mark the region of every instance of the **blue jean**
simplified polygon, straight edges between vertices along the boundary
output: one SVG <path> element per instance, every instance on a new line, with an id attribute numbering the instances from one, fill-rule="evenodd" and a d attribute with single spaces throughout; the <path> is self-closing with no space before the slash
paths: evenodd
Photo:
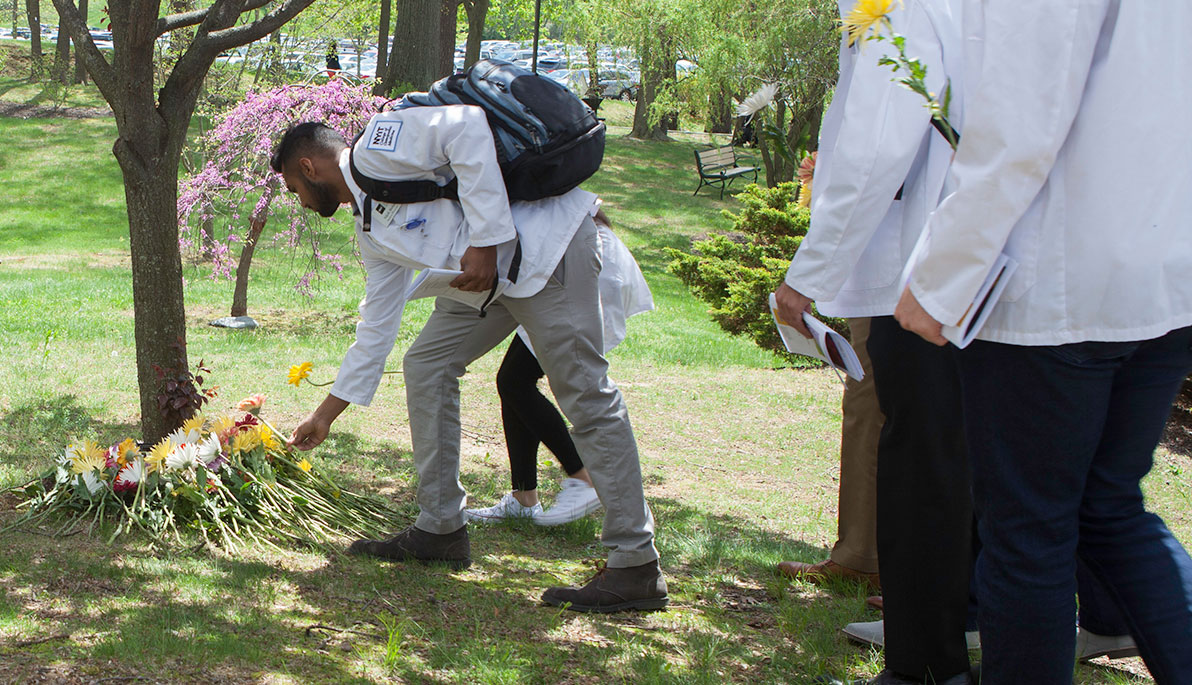
<path id="1" fill-rule="evenodd" d="M 983 546 L 976 567 L 984 683 L 1072 683 L 1077 558 L 1120 611 L 1157 683 L 1192 683 L 1192 559 L 1159 517 L 1146 511 L 1139 483 L 1148 472 L 1175 394 L 1192 365 L 1192 330 L 1190 326 L 1149 341 L 1116 343 L 1090 342 L 1051 347 L 1025 347 L 978 341 L 957 354 L 963 397 L 967 440 L 973 465 L 974 499 Z"/>

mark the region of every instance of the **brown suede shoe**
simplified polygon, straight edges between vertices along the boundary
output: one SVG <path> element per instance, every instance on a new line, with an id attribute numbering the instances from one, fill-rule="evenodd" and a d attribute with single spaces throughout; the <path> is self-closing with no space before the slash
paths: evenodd
<path id="1" fill-rule="evenodd" d="M 354 541 L 346 552 L 355 555 L 367 555 L 395 561 L 415 561 L 425 564 L 444 564 L 455 570 L 467 568 L 471 564 L 470 553 L 470 545 L 466 525 L 451 533 L 445 534 L 434 534 L 411 526 L 384 541 L 363 539 Z"/>
<path id="2" fill-rule="evenodd" d="M 871 596 L 866 598 L 866 603 L 867 605 L 876 609 L 879 611 L 884 611 L 884 606 L 883 599 L 881 595 L 877 595 L 875 596 Z"/>
<path id="3" fill-rule="evenodd" d="M 829 559 L 813 564 L 788 561 L 780 562 L 777 567 L 780 573 L 791 578 L 804 579 L 817 584 L 830 578 L 844 578 L 865 583 L 875 591 L 881 591 L 879 574 L 861 572 L 838 564 Z"/>
<path id="4" fill-rule="evenodd" d="M 629 610 L 655 610 L 664 608 L 668 603 L 667 586 L 657 560 L 639 566 L 624 568 L 612 568 L 600 564 L 596 574 L 582 587 L 556 587 L 548 589 L 542 596 L 542 601 L 553 606 L 562 606 L 573 611 L 584 612 L 608 613 Z"/>

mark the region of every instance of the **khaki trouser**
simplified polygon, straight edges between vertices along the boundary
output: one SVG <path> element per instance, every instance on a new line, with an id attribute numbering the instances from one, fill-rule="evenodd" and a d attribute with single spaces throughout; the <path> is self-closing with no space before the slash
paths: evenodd
<path id="1" fill-rule="evenodd" d="M 505 340 L 518 324 L 524 326 L 561 410 L 573 425 L 572 437 L 605 509 L 602 543 L 609 548 L 608 567 L 634 567 L 659 558 L 653 543 L 653 517 L 645 500 L 635 438 L 620 391 L 607 377 L 608 364 L 601 353 L 603 332 L 597 281 L 601 265 L 596 227 L 590 218 L 584 219 L 558 267 L 541 292 L 526 298 L 498 297 L 482 319 L 475 309 L 440 297 L 429 320 L 405 356 L 404 371 L 415 466 L 419 476 L 417 498 L 421 511 L 415 525 L 422 530 L 443 535 L 463 527 L 466 493 L 459 480 L 459 380 L 468 364 Z"/>
<path id="2" fill-rule="evenodd" d="M 836 563 L 864 573 L 878 573 L 878 561 L 876 530 L 876 486 L 878 442 L 884 420 L 878 402 L 873 380 L 873 372 L 866 346 L 870 324 L 870 318 L 848 318 L 852 345 L 859 357 L 865 373 L 864 380 L 847 379 L 842 405 L 841 461 L 838 512 L 838 538 L 829 557 Z"/>

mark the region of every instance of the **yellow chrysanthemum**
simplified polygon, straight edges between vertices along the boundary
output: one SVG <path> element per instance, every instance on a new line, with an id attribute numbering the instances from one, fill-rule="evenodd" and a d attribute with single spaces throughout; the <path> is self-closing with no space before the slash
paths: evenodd
<path id="1" fill-rule="evenodd" d="M 856 4 L 846 17 L 842 19 L 841 28 L 848 36 L 848 43 L 851 47 L 859 40 L 864 40 L 871 31 L 875 29 L 876 25 L 886 19 L 888 14 L 897 6 L 902 7 L 902 0 L 858 0 Z"/>
<path id="2" fill-rule="evenodd" d="M 305 457 L 295 465 L 299 468 L 305 472 L 309 473 L 313 466 Z"/>
<path id="3" fill-rule="evenodd" d="M 88 440 L 80 444 L 71 445 L 68 449 L 71 453 L 71 468 L 74 473 L 79 474 L 105 468 L 107 461 L 106 451 L 101 448 L 94 441 Z"/>
<path id="4" fill-rule="evenodd" d="M 212 421 L 210 432 L 221 435 L 234 427 L 235 422 L 232 418 L 225 414 L 226 415 L 221 415 Z"/>
<path id="5" fill-rule="evenodd" d="M 176 446 L 170 439 L 167 438 L 162 440 L 151 449 L 149 454 L 145 459 L 150 471 L 160 470 L 169 454 L 173 451 Z"/>
<path id="6" fill-rule="evenodd" d="M 183 432 L 188 433 L 195 431 L 202 432 L 202 428 L 206 418 L 201 413 L 196 413 L 195 415 L 183 422 L 181 429 Z"/>
<path id="7" fill-rule="evenodd" d="M 306 378 L 310 373 L 313 367 L 311 362 L 304 362 L 290 367 L 287 382 L 298 388 L 302 380 Z"/>
<path id="8" fill-rule="evenodd" d="M 280 443 L 275 436 L 272 430 L 267 426 L 263 424 L 257 425 L 257 431 L 260 442 L 266 449 L 276 449 L 280 447 Z"/>
<path id="9" fill-rule="evenodd" d="M 232 448 L 233 452 L 242 453 L 249 452 L 261 443 L 259 433 L 254 430 L 241 430 L 234 435 L 232 442 Z"/>
<path id="10" fill-rule="evenodd" d="M 117 445 L 117 461 L 121 466 L 125 465 L 132 459 L 140 455 L 140 451 L 135 441 L 131 438 L 128 438 Z"/>

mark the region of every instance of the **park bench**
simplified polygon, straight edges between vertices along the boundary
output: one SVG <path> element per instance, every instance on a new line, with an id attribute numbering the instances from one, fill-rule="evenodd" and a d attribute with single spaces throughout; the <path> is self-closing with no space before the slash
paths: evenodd
<path id="1" fill-rule="evenodd" d="M 694 195 L 705 185 L 719 185 L 721 189 L 720 197 L 723 199 L 724 190 L 735 178 L 752 173 L 754 182 L 757 181 L 758 168 L 751 166 L 739 166 L 735 148 L 730 145 L 699 150 L 695 150 L 695 156 L 700 180 Z"/>

